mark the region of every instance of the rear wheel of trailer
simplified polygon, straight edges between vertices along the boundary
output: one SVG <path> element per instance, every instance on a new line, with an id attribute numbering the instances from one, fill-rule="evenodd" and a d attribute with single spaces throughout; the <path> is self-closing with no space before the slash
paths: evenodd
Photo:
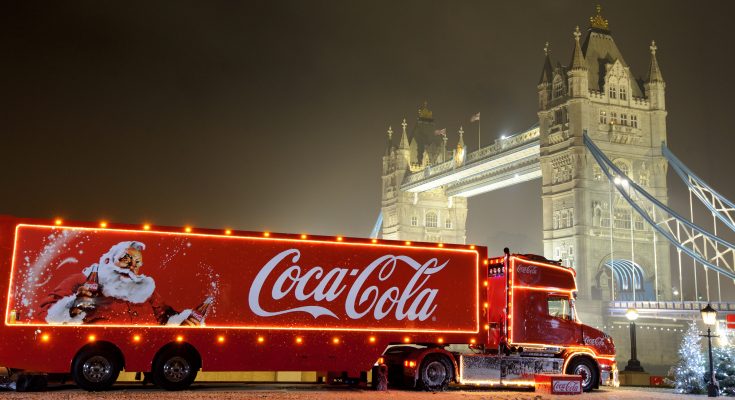
<path id="1" fill-rule="evenodd" d="M 101 343 L 82 348 L 73 359 L 71 373 L 73 379 L 78 386 L 88 391 L 101 391 L 109 389 L 116 381 L 123 366 L 123 361 L 122 356 L 114 346 Z"/>
<path id="2" fill-rule="evenodd" d="M 163 348 L 156 356 L 153 362 L 152 369 L 152 374 L 153 382 L 158 386 L 167 390 L 183 390 L 190 386 L 194 381 L 201 364 L 201 359 L 198 353 L 192 346 L 184 344 L 171 344 Z"/>

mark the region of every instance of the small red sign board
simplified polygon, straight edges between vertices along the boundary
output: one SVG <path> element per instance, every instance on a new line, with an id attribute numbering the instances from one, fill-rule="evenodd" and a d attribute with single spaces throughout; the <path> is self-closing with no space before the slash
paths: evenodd
<path id="1" fill-rule="evenodd" d="M 557 375 L 537 374 L 535 377 L 535 387 L 537 392 L 541 393 L 559 395 L 567 395 L 582 394 L 582 377 L 579 375 Z"/>
<path id="2" fill-rule="evenodd" d="M 735 329 L 735 314 L 727 314 L 726 316 L 727 328 L 730 329 Z"/>

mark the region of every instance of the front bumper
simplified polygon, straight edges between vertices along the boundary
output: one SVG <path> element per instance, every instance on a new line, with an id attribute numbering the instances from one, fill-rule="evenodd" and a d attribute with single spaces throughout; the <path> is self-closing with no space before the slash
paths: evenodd
<path id="1" fill-rule="evenodd" d="M 602 368 L 600 378 L 600 382 L 602 386 L 607 386 L 618 387 L 619 383 L 618 370 L 616 364 L 613 364 L 610 369 Z"/>

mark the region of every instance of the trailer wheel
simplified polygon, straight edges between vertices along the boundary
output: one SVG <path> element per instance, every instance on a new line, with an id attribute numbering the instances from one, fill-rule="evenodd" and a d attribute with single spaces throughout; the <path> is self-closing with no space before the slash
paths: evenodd
<path id="1" fill-rule="evenodd" d="M 171 347 L 162 351 L 155 359 L 153 363 L 152 374 L 153 380 L 156 385 L 167 390 L 181 390 L 185 389 L 191 385 L 195 379 L 199 368 L 199 362 L 196 356 L 192 352 L 185 348 L 179 348 Z"/>
<path id="2" fill-rule="evenodd" d="M 419 388 L 428 391 L 442 391 L 447 389 L 452 377 L 452 363 L 445 357 L 441 355 L 433 354 L 427 356 L 422 362 L 419 370 L 418 383 Z"/>
<path id="3" fill-rule="evenodd" d="M 598 376 L 597 369 L 593 361 L 585 357 L 577 357 L 570 362 L 567 368 L 566 374 L 580 375 L 582 378 L 582 388 L 584 392 L 590 392 L 597 386 Z"/>
<path id="4" fill-rule="evenodd" d="M 119 356 L 109 349 L 102 347 L 88 347 L 77 354 L 72 363 L 72 378 L 79 387 L 88 391 L 99 391 L 108 390 L 115 382 L 122 368 Z"/>

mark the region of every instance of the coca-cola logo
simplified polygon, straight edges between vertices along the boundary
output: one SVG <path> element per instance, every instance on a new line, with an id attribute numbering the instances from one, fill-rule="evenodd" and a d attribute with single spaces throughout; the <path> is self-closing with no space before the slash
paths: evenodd
<path id="1" fill-rule="evenodd" d="M 602 347 L 605 343 L 605 338 L 603 337 L 589 338 L 591 337 L 585 337 L 584 339 L 584 343 L 589 346 Z"/>
<path id="2" fill-rule="evenodd" d="M 519 273 L 531 275 L 536 275 L 538 272 L 538 267 L 534 265 L 520 265 L 516 267 L 516 271 Z"/>
<path id="3" fill-rule="evenodd" d="M 290 249 L 281 252 L 266 263 L 256 276 L 250 288 L 248 300 L 250 309 L 257 315 L 267 317 L 300 312 L 307 313 L 316 318 L 325 315 L 338 319 L 336 307 L 329 304 L 344 296 L 344 313 L 349 319 L 357 320 L 369 314 L 376 320 L 381 320 L 391 313 L 396 320 L 423 321 L 429 318 L 435 311 L 437 307 L 434 303 L 439 289 L 425 287 L 429 278 L 440 271 L 447 265 L 448 261 L 440 264 L 435 257 L 422 264 L 408 256 L 385 255 L 378 258 L 362 269 L 335 267 L 329 270 L 317 265 L 308 269 L 297 265 L 301 255 L 299 249 Z M 375 283 L 388 281 L 397 268 L 413 268 L 413 275 L 404 287 L 392 286 L 383 290 L 369 281 Z M 304 306 L 272 310 L 264 309 L 260 301 L 261 293 L 269 293 L 272 300 L 278 301 L 290 296 Z M 265 283 L 274 275 L 276 270 L 282 270 L 270 288 L 264 288 Z M 347 275 L 356 277 L 351 284 L 344 283 Z"/>
<path id="4" fill-rule="evenodd" d="M 554 380 L 553 385 L 552 392 L 553 394 L 570 393 L 582 393 L 581 386 L 581 380 L 575 380 L 557 379 L 559 380 Z"/>

